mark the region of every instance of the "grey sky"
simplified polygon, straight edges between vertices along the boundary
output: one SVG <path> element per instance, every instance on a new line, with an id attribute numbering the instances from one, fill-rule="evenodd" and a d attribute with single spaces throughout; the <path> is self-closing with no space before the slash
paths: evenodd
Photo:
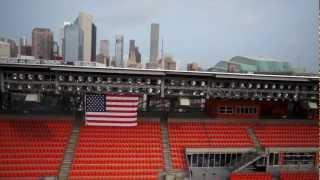
<path id="1" fill-rule="evenodd" d="M 105 0 L 0 0 L 0 36 L 10 37 L 15 39 L 26 35 L 30 40 L 32 27 L 50 27 L 55 33 L 55 40 L 59 38 L 58 30 L 63 27 L 63 21 L 73 21 L 81 10 L 92 14 L 98 30 L 98 39 L 109 39 L 114 44 L 116 34 L 123 34 L 125 38 L 125 54 L 128 54 L 129 39 L 135 39 L 142 53 L 144 61 L 149 58 L 149 49 L 150 23 L 155 22 L 160 24 L 160 36 L 164 39 L 165 53 L 173 56 L 183 67 L 190 62 L 196 62 L 205 68 L 211 67 L 220 60 L 227 60 L 233 56 L 240 55 L 254 57 L 261 57 L 288 61 L 297 66 L 304 66 L 309 70 L 314 72 L 318 70 L 317 51 L 317 9 L 318 5 L 317 0 L 270 0 L 266 1 L 254 0 L 135 0 L 121 0 L 115 1 Z M 113 48 L 110 53 L 113 54 Z"/>

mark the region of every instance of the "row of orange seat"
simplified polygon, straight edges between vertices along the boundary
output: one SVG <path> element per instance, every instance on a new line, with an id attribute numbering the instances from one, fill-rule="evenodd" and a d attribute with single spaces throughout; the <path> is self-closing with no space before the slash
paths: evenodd
<path id="1" fill-rule="evenodd" d="M 230 180 L 272 180 L 272 175 L 269 173 L 233 173 L 232 175 L 231 173 Z"/>
<path id="2" fill-rule="evenodd" d="M 318 176 L 317 172 L 284 172 L 280 173 L 280 180 L 318 180 L 319 178 L 319 174 Z"/>
<path id="3" fill-rule="evenodd" d="M 6 121 L 0 121 L 0 179 L 8 179 L 12 178 L 27 179 L 37 179 L 38 177 L 53 176 L 57 176 L 58 174 L 59 168 L 63 158 L 65 148 L 68 142 L 71 130 L 71 121 L 53 121 L 15 120 L 8 120 Z"/>
<path id="4" fill-rule="evenodd" d="M 169 136 L 171 148 L 173 163 L 174 168 L 178 169 L 182 169 L 186 168 L 186 162 L 184 154 L 184 149 L 187 148 L 223 147 L 252 147 L 253 145 L 246 131 L 247 125 L 237 125 L 219 124 L 213 123 L 191 122 L 177 122 L 173 123 L 169 123 Z"/>
<path id="5" fill-rule="evenodd" d="M 100 177 L 96 179 L 156 179 L 159 172 L 163 171 L 163 160 L 161 136 L 159 122 L 141 122 L 135 127 L 117 127 L 93 127 L 87 126 L 81 127 L 79 141 L 69 178 L 72 179 L 79 179 L 86 177 L 85 179 L 95 179 L 91 177 Z"/>

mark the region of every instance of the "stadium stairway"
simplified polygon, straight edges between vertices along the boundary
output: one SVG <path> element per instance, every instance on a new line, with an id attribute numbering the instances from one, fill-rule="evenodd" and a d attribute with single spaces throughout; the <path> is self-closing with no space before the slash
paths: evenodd
<path id="1" fill-rule="evenodd" d="M 256 151 L 257 152 L 250 152 L 246 154 L 245 155 L 243 160 L 237 163 L 233 169 L 233 172 L 239 172 L 256 161 L 265 156 L 266 156 L 265 150 L 263 146 L 261 144 L 254 131 L 250 126 L 248 129 L 247 127 L 247 133 L 249 136 L 255 147 Z"/>
<path id="2" fill-rule="evenodd" d="M 252 141 L 253 142 L 258 153 L 265 153 L 265 149 L 264 148 L 261 144 L 253 129 L 250 127 L 247 129 L 247 132 Z"/>
<path id="3" fill-rule="evenodd" d="M 165 168 L 166 172 L 171 173 L 172 171 L 172 161 L 171 157 L 170 146 L 168 130 L 168 120 L 167 116 L 162 116 L 160 119 L 160 125 L 161 133 L 163 148 L 163 155 L 165 164 Z"/>
<path id="4" fill-rule="evenodd" d="M 64 154 L 64 158 L 62 164 L 61 164 L 58 177 L 60 178 L 58 179 L 68 179 L 68 176 L 71 168 L 74 155 L 76 146 L 78 141 L 81 124 L 81 120 L 77 118 L 74 120 L 72 130 L 69 140 L 68 145 Z"/>

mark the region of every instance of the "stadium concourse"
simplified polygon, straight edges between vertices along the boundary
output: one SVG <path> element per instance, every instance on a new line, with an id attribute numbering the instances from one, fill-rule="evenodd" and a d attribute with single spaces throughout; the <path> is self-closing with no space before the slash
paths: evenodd
<path id="1" fill-rule="evenodd" d="M 2 59 L 6 62 L 0 61 L 0 180 L 57 179 L 153 180 L 157 179 L 176 180 L 229 180 L 318 180 L 319 156 L 319 112 L 318 107 L 319 77 L 309 76 L 269 75 L 208 72 L 192 72 L 157 70 L 145 70 L 71 66 L 65 65 L 51 65 L 38 63 L 28 64 L 24 59 Z"/>

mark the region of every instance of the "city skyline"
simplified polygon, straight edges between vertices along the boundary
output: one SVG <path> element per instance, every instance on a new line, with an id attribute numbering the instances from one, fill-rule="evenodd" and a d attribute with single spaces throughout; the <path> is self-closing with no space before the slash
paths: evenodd
<path id="1" fill-rule="evenodd" d="M 140 48 L 144 64 L 149 61 L 150 33 L 150 23 L 157 23 L 161 25 L 160 39 L 164 38 L 165 53 L 173 56 L 182 67 L 189 63 L 196 62 L 203 67 L 210 67 L 222 60 L 227 60 L 234 56 L 239 55 L 253 57 L 261 57 L 279 60 L 288 61 L 296 66 L 305 66 L 314 73 L 317 69 L 317 2 L 308 2 L 296 0 L 292 1 L 287 0 L 280 3 L 274 0 L 262 3 L 254 1 L 246 0 L 240 3 L 232 0 L 227 2 L 219 0 L 217 1 L 185 2 L 186 6 L 180 7 L 182 1 L 176 1 L 169 5 L 167 1 L 154 1 L 153 3 L 145 1 L 138 1 L 133 4 L 128 1 L 126 5 L 109 1 L 103 3 L 99 1 L 79 3 L 75 0 L 63 3 L 62 1 L 48 2 L 31 1 L 21 2 L 23 8 L 29 12 L 21 14 L 18 7 L 14 6 L 17 2 L 13 1 L 4 1 L 1 10 L 1 18 L 8 18 L 12 21 L 1 19 L 4 24 L 0 30 L 0 36 L 17 39 L 26 36 L 29 41 L 32 28 L 37 27 L 48 27 L 55 33 L 54 37 L 57 42 L 59 30 L 63 25 L 63 21 L 71 21 L 81 11 L 87 12 L 93 15 L 93 20 L 97 27 L 97 40 L 108 39 L 112 43 L 116 34 L 123 34 L 125 38 L 124 47 L 125 58 L 128 53 L 128 39 L 135 39 Z M 102 11 L 108 5 L 123 10 L 118 12 L 114 10 Z M 5 17 L 13 8 L 18 8 L 15 13 Z M 59 12 L 50 10 L 58 9 L 62 6 L 66 6 Z M 110 52 L 114 52 L 114 45 L 110 44 Z M 13 24 L 9 22 L 20 22 Z M 70 9 L 71 5 L 75 7 Z"/>

